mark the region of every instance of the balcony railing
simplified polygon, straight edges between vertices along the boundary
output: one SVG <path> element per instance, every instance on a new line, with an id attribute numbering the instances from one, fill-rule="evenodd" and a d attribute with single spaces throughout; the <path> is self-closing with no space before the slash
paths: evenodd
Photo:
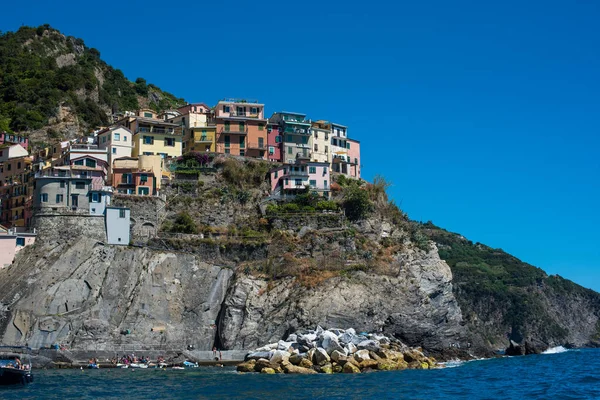
<path id="1" fill-rule="evenodd" d="M 150 127 L 139 127 L 136 129 L 136 133 L 148 133 L 167 134 L 173 134 L 174 132 L 174 128 L 151 127 Z"/>
<path id="2" fill-rule="evenodd" d="M 248 149 L 252 149 L 265 150 L 267 146 L 263 143 L 257 142 L 259 143 L 254 142 L 250 142 L 247 147 Z"/>
<path id="3" fill-rule="evenodd" d="M 288 176 L 293 177 L 307 177 L 309 176 L 309 172 L 306 169 L 302 171 L 303 170 L 294 170 L 290 169 L 287 174 Z"/>
<path id="4" fill-rule="evenodd" d="M 222 134 L 229 135 L 227 134 L 236 135 L 247 135 L 248 133 L 248 128 L 247 126 L 242 129 L 238 128 L 240 127 L 234 128 L 229 128 L 229 130 L 227 130 L 223 127 L 221 128 L 220 133 Z"/>
<path id="5" fill-rule="evenodd" d="M 311 129 L 309 128 L 300 128 L 287 126 L 283 131 L 285 133 L 295 134 L 302 135 L 311 135 Z"/>
<path id="6" fill-rule="evenodd" d="M 194 140 L 195 143 L 211 143 L 214 141 L 214 137 L 212 136 L 202 136 Z"/>
<path id="7" fill-rule="evenodd" d="M 70 178 L 88 179 L 92 179 L 93 177 L 87 174 L 75 173 L 69 172 L 71 171 L 64 173 L 52 172 L 42 171 L 44 172 L 39 172 L 35 174 L 35 178 Z"/>

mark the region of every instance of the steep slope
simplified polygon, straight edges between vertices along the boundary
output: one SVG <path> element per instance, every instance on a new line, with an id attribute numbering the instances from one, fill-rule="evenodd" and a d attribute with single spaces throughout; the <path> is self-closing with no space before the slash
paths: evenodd
<path id="1" fill-rule="evenodd" d="M 600 294 L 580 286 L 559 276 L 549 276 L 542 270 L 523 262 L 499 249 L 494 249 L 479 243 L 473 243 L 458 234 L 451 233 L 429 223 L 422 226 L 424 232 L 438 245 L 440 257 L 448 263 L 452 270 L 455 296 L 459 302 L 471 334 L 493 347 L 500 348 L 506 347 L 507 338 L 524 344 L 527 352 L 538 352 L 548 347 L 561 345 L 574 346 L 600 346 Z"/>
<path id="2" fill-rule="evenodd" d="M 153 85 L 147 85 L 145 80 L 139 77 L 135 84 L 126 79 L 123 73 L 102 61 L 98 50 L 86 47 L 82 39 L 66 36 L 47 25 L 35 28 L 23 27 L 16 32 L 6 32 L 0 36 L 0 129 L 31 132 L 33 141 L 44 141 L 50 138 L 73 137 L 95 127 L 108 124 L 110 114 L 116 111 L 134 110 L 142 107 L 149 107 L 158 110 L 172 107 L 185 102 Z"/>

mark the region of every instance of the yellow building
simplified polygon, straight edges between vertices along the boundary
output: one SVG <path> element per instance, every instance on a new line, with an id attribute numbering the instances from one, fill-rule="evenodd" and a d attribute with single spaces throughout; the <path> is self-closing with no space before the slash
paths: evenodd
<path id="1" fill-rule="evenodd" d="M 172 157 L 178 157 L 182 155 L 182 137 L 181 130 L 176 124 L 157 119 L 138 116 L 127 116 L 118 121 L 117 124 L 127 127 L 130 131 L 134 133 L 133 140 L 132 157 L 137 157 L 141 155 L 159 155 L 163 158 Z"/>
<path id="2" fill-rule="evenodd" d="M 215 152 L 216 147 L 215 146 L 216 130 L 216 126 L 208 127 L 194 127 L 190 128 L 192 134 L 191 134 L 185 147 L 187 151 L 206 152 Z"/>

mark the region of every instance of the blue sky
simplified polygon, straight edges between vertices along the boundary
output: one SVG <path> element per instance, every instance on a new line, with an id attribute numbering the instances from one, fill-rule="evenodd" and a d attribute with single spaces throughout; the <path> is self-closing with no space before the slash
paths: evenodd
<path id="1" fill-rule="evenodd" d="M 432 222 L 477 241 L 505 250 L 530 263 L 600 291 L 600 136 L 600 3 L 593 0 L 483 2 L 479 1 L 359 2 L 346 1 L 260 2 L 101 2 L 93 6 L 74 1 L 34 2 L 3 4 L 1 31 L 15 30 L 23 24 L 33 26 L 48 23 L 64 33 L 83 38 L 88 46 L 97 48 L 105 61 L 120 69 L 132 80 L 139 76 L 187 100 L 213 104 L 223 97 L 249 97 L 265 102 L 268 114 L 282 109 L 307 113 L 312 119 L 329 119 L 349 126 L 349 134 L 362 142 L 363 174 L 367 180 L 380 173 L 394 183 L 390 194 L 413 219 Z"/>

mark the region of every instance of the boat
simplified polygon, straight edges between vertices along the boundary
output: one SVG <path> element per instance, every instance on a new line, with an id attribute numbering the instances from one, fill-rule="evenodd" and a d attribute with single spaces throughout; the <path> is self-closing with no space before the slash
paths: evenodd
<path id="1" fill-rule="evenodd" d="M 129 368 L 137 368 L 144 369 L 148 368 L 148 365 L 143 363 L 131 363 L 130 365 L 129 363 Z"/>
<path id="2" fill-rule="evenodd" d="M 189 362 L 187 360 L 183 362 L 183 366 L 187 368 L 197 368 L 199 367 L 198 363 Z"/>
<path id="3" fill-rule="evenodd" d="M 22 351 L 31 351 L 31 348 L 20 346 L 0 346 L 0 385 L 13 385 L 20 384 L 25 385 L 33 381 L 33 376 L 31 372 L 31 364 L 29 354 Z M 26 361 L 21 360 L 22 356 L 26 356 Z"/>

